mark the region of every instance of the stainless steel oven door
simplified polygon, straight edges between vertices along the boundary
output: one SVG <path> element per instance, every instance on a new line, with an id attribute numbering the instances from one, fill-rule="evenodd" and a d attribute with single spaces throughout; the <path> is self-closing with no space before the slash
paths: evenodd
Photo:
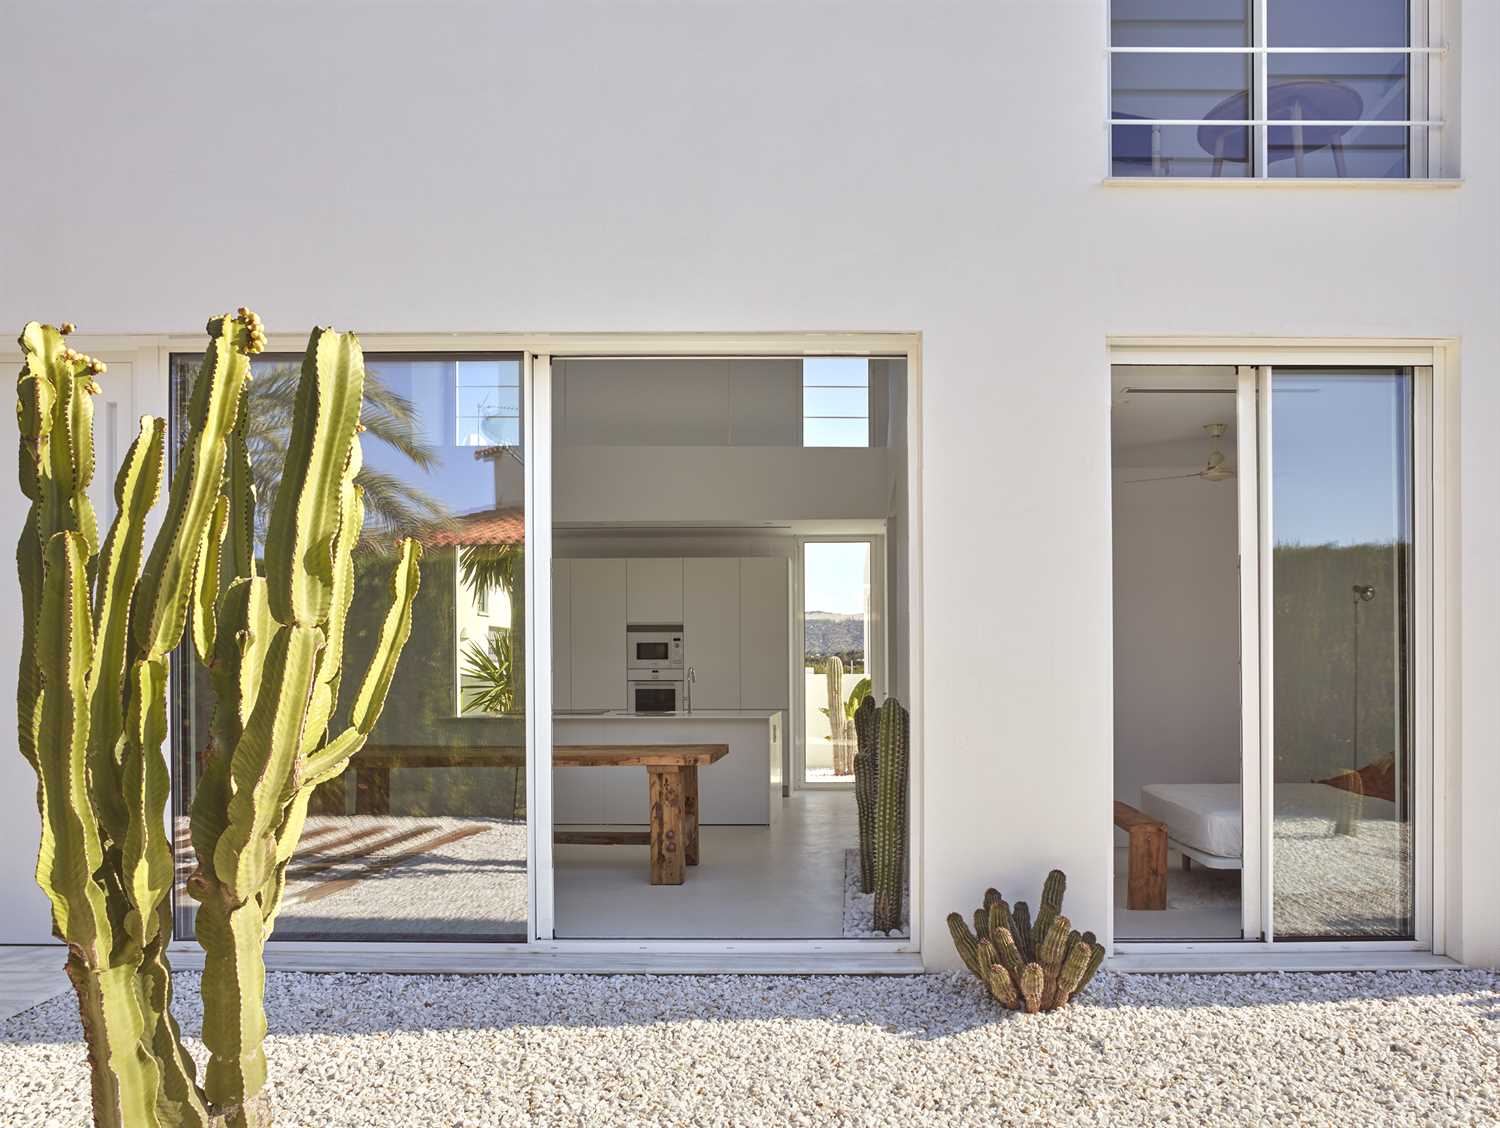
<path id="1" fill-rule="evenodd" d="M 683 683 L 675 680 L 653 680 L 649 681 L 633 681 L 629 683 L 629 700 L 630 710 L 635 713 L 674 713 L 680 711 Z"/>

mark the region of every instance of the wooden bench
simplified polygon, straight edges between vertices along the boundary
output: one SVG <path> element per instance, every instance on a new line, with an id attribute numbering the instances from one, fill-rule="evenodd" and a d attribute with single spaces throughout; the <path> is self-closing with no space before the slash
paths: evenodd
<path id="1" fill-rule="evenodd" d="M 1168 837 L 1166 825 L 1126 803 L 1116 800 L 1114 804 L 1114 825 L 1128 833 L 1128 868 L 1126 908 L 1132 910 L 1160 911 L 1167 909 L 1167 881 Z"/>

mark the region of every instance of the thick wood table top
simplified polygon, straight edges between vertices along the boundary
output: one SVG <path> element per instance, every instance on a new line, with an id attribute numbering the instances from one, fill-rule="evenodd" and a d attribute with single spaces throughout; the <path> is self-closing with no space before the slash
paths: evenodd
<path id="1" fill-rule="evenodd" d="M 727 744 L 687 744 L 577 745 L 555 746 L 553 750 L 553 766 L 656 766 L 679 767 L 708 765 L 724 757 L 730 752 Z M 516 746 L 473 745 L 448 748 L 424 746 L 368 745 L 353 758 L 354 767 L 394 767 L 423 768 L 468 766 L 479 767 L 519 767 L 525 764 L 525 748 Z"/>
<path id="2" fill-rule="evenodd" d="M 556 766 L 622 766 L 637 765 L 675 767 L 698 766 L 711 764 L 725 757 L 730 750 L 727 744 L 644 744 L 640 745 L 580 745 L 554 746 L 552 763 Z"/>

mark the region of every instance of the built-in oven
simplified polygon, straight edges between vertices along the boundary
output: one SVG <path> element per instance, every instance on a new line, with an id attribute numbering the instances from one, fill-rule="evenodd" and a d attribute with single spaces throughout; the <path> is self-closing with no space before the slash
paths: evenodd
<path id="1" fill-rule="evenodd" d="M 654 676 L 648 670 L 632 673 L 627 696 L 629 710 L 634 713 L 675 713 L 682 711 L 683 681 L 676 670 L 676 677 Z M 656 670 L 654 674 L 667 674 L 666 670 Z"/>
<path id="2" fill-rule="evenodd" d="M 627 668 L 633 678 L 636 671 L 656 669 L 682 670 L 684 662 L 683 629 L 681 625 L 629 625 L 627 629 Z"/>

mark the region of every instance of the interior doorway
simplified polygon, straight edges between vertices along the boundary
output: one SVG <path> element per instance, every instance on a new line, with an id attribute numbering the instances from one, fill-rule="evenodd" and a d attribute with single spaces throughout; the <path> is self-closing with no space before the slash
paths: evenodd
<path id="1" fill-rule="evenodd" d="M 853 786 L 853 758 L 857 747 L 853 718 L 860 703 L 873 693 L 877 702 L 884 698 L 882 549 L 877 538 L 807 539 L 801 542 L 800 604 L 798 615 L 801 650 L 801 676 L 798 731 L 801 751 L 796 778 L 798 786 Z"/>

